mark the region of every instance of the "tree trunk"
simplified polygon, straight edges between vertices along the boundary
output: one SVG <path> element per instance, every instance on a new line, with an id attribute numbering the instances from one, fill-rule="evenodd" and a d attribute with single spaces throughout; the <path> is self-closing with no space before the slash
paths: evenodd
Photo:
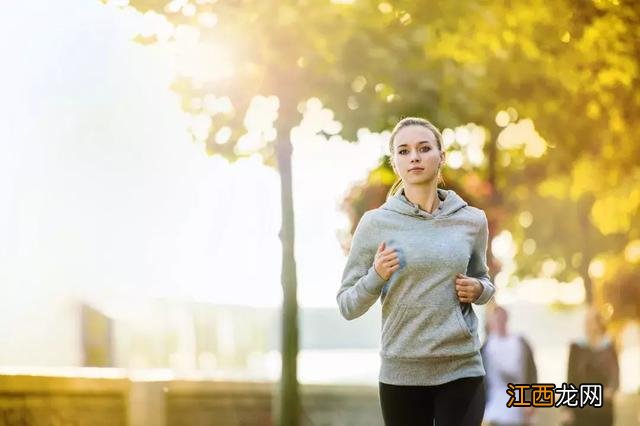
<path id="1" fill-rule="evenodd" d="M 495 286 L 495 275 L 497 274 L 499 266 L 494 257 L 491 247 L 491 242 L 497 231 L 502 224 L 495 219 L 501 215 L 496 215 L 496 210 L 498 210 L 502 204 L 502 196 L 497 185 L 497 170 L 496 165 L 498 160 L 497 137 L 490 140 L 487 158 L 487 181 L 490 186 L 490 194 L 487 201 L 487 212 L 488 230 L 488 244 L 486 256 L 487 264 L 489 268 L 489 275 Z"/>
<path id="2" fill-rule="evenodd" d="M 283 289 L 283 298 L 281 324 L 281 364 L 282 368 L 281 373 L 280 391 L 275 424 L 283 426 L 297 426 L 299 422 L 300 406 L 297 375 L 298 333 L 298 316 L 296 268 L 294 254 L 294 218 L 292 192 L 292 171 L 291 167 L 292 147 L 289 134 L 291 121 L 284 119 L 278 129 L 277 159 L 281 185 L 281 193 L 282 223 L 279 237 L 282 243 L 282 264 L 281 281 Z"/>
<path id="3" fill-rule="evenodd" d="M 585 303 L 590 306 L 593 302 L 593 287 L 591 278 L 588 271 L 589 267 L 594 255 L 591 245 L 590 236 L 592 226 L 589 220 L 589 214 L 593 201 L 584 196 L 577 203 L 578 218 L 582 232 L 582 248 L 583 246 L 581 263 L 579 270 L 583 280 L 585 292 Z"/>

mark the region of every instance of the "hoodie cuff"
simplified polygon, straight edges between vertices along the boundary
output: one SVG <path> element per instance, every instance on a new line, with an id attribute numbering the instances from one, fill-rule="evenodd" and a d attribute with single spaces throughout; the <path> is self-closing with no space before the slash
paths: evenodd
<path id="1" fill-rule="evenodd" d="M 362 282 L 364 289 L 369 293 L 373 295 L 377 295 L 381 293 L 382 288 L 386 282 L 375 270 L 374 266 L 371 266 L 369 269 Z"/>
<path id="2" fill-rule="evenodd" d="M 483 290 L 481 294 L 475 302 L 472 302 L 477 305 L 482 305 L 487 303 L 492 297 L 495 291 L 495 287 L 491 283 L 487 283 L 484 279 L 476 278 L 481 284 L 483 288 Z"/>

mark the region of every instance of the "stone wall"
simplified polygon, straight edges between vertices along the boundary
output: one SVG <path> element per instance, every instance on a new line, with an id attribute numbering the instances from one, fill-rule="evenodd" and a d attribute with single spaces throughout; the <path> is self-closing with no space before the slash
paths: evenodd
<path id="1" fill-rule="evenodd" d="M 0 426 L 19 426 L 89 425 L 96 426 L 126 425 L 128 420 L 130 380 L 122 379 L 102 379 L 71 377 L 51 377 L 17 375 L 13 376 L 0 376 Z"/>
<path id="2" fill-rule="evenodd" d="M 269 382 L 249 382 L 204 380 L 200 379 L 176 380 L 135 376 L 130 378 L 120 372 L 109 369 L 77 369 L 75 377 L 50 375 L 0 374 L 0 426 L 176 426 L 245 425 L 268 426 L 273 424 L 272 415 L 276 408 L 278 384 Z M 300 387 L 303 407 L 301 426 L 382 426 L 377 387 L 373 386 L 333 385 L 305 385 Z M 619 395 L 616 401 L 617 426 L 640 425 L 640 395 Z M 536 425 L 558 425 L 558 409 L 539 408 Z"/>

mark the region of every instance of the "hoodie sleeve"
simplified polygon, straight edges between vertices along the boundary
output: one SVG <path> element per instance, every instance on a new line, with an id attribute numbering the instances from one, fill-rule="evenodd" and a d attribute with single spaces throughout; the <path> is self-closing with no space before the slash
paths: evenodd
<path id="1" fill-rule="evenodd" d="M 375 235 L 371 228 L 371 218 L 367 211 L 363 216 L 358 224 L 354 233 L 348 258 L 343 273 L 340 287 L 337 294 L 337 302 L 342 316 L 349 321 L 364 314 L 377 300 L 386 281 L 378 275 L 373 265 L 378 243 L 371 239 L 371 235 Z"/>
<path id="2" fill-rule="evenodd" d="M 488 240 L 488 223 L 485 212 L 481 210 L 481 223 L 477 234 L 475 240 L 470 260 L 467 269 L 466 276 L 477 278 L 483 286 L 483 290 L 480 296 L 474 303 L 478 305 L 486 304 L 491 299 L 495 292 L 495 288 L 488 274 L 489 270 L 486 261 L 486 255 Z"/>

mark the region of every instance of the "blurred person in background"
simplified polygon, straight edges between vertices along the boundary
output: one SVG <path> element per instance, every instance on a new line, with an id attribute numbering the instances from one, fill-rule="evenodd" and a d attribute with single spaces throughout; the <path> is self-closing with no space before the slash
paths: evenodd
<path id="1" fill-rule="evenodd" d="M 379 380 L 379 394 L 383 418 L 386 425 L 399 426 L 431 425 L 476 426 L 481 424 L 485 402 L 483 379 L 485 372 L 479 350 L 478 323 L 472 304 L 487 304 L 496 290 L 489 278 L 486 257 L 489 224 L 483 210 L 468 205 L 455 191 L 437 188 L 445 158 L 440 131 L 426 119 L 409 117 L 399 121 L 390 135 L 389 148 L 393 169 L 401 178 L 391 188 L 386 202 L 380 207 L 366 212 L 356 227 L 337 298 L 341 314 L 349 320 L 362 316 L 380 297 L 382 302 L 381 365 Z"/>
<path id="2" fill-rule="evenodd" d="M 525 337 L 519 334 L 510 332 L 508 328 L 508 312 L 502 306 L 495 306 L 491 309 L 487 309 L 486 318 L 486 332 L 487 336 L 481 349 L 481 353 L 486 372 L 485 387 L 487 398 L 484 421 L 489 426 L 517 426 L 531 424 L 533 420 L 533 413 L 534 407 L 507 407 L 507 403 L 510 397 L 507 393 L 508 383 L 517 384 L 531 384 L 537 382 L 537 370 L 532 349 Z M 529 389 L 520 400 L 531 401 L 531 393 Z"/>
<path id="3" fill-rule="evenodd" d="M 584 337 L 570 344 L 568 364 L 567 382 L 572 384 L 579 389 L 581 383 L 597 383 L 603 385 L 602 407 L 595 407 L 588 405 L 582 408 L 578 407 L 563 407 L 562 425 L 570 426 L 609 426 L 614 424 L 614 395 L 619 386 L 619 367 L 617 353 L 613 341 L 608 335 L 604 319 L 596 308 L 591 305 L 585 314 L 584 331 Z"/>

